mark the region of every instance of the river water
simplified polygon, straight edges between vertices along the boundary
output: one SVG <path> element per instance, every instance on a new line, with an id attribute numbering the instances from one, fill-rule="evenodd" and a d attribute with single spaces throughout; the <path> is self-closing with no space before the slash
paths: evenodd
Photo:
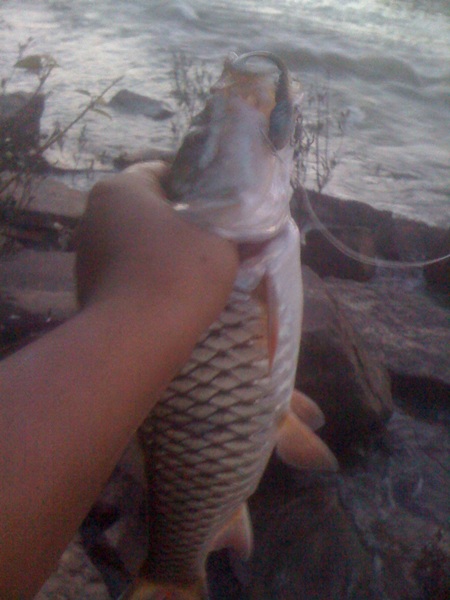
<path id="1" fill-rule="evenodd" d="M 283 57 L 306 91 L 326 89 L 330 102 L 330 116 L 349 112 L 342 143 L 331 131 L 330 152 L 340 148 L 332 178 L 325 191 L 345 198 L 356 199 L 443 227 L 450 224 L 450 3 L 446 0 L 98 0 L 0 0 L 0 75 L 8 80 L 8 91 L 33 85 L 33 77 L 11 69 L 17 59 L 18 45 L 33 37 L 26 53 L 50 53 L 59 63 L 47 84 L 48 98 L 43 127 L 49 131 L 54 122 L 66 123 L 76 114 L 86 97 L 75 91 L 80 88 L 96 94 L 117 77 L 124 76 L 119 86 L 159 99 L 176 109 L 172 93 L 173 51 L 180 51 L 217 74 L 225 56 L 232 50 L 238 53 L 259 49 L 271 50 Z M 169 148 L 173 142 L 170 121 L 155 122 L 142 116 L 113 115 L 112 121 L 96 114 L 88 117 L 86 141 L 81 143 L 81 153 L 116 155 L 122 151 L 154 146 Z M 58 161 L 75 155 L 79 130 L 73 132 Z"/>

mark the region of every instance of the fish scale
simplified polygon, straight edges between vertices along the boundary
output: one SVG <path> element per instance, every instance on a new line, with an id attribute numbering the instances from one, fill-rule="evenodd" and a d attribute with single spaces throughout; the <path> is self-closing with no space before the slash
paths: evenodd
<path id="1" fill-rule="evenodd" d="M 176 570 L 178 579 L 183 571 L 188 581 L 197 570 L 198 556 L 202 554 L 209 541 L 212 520 L 215 525 L 214 530 L 225 524 L 241 503 L 254 489 L 260 477 L 260 461 L 265 460 L 263 439 L 274 423 L 266 417 L 274 412 L 270 402 L 254 403 L 255 395 L 270 395 L 269 367 L 267 353 L 263 343 L 266 325 L 260 304 L 248 295 L 234 294 L 218 319 L 198 342 L 189 362 L 171 384 L 151 415 L 142 426 L 139 434 L 145 451 L 147 474 L 150 484 L 152 510 L 163 511 L 167 518 L 152 524 L 151 555 L 148 559 L 153 570 L 158 563 L 158 570 Z M 204 357 L 212 355 L 218 358 L 215 369 L 205 369 Z M 209 521 L 203 528 L 199 523 L 198 513 Z M 183 547 L 180 551 L 180 524 L 183 524 Z M 210 337 L 209 332 L 219 332 L 218 336 Z M 236 351 L 231 355 L 227 352 L 231 347 Z M 237 343 L 234 334 L 239 330 Z M 241 394 L 243 388 L 247 393 Z"/>

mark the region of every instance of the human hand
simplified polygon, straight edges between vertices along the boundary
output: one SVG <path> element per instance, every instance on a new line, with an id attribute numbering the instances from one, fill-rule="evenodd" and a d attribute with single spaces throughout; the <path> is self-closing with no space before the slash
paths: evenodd
<path id="1" fill-rule="evenodd" d="M 229 279 L 230 269 L 236 269 L 236 263 L 230 258 L 234 251 L 230 243 L 181 220 L 165 202 L 165 196 L 159 181 L 167 174 L 169 166 L 161 162 L 137 164 L 118 175 L 95 185 L 90 194 L 86 212 L 77 237 L 78 252 L 76 270 L 79 301 L 82 305 L 104 296 L 114 294 L 139 294 L 144 297 L 149 288 L 170 291 L 172 275 L 187 281 L 204 277 L 211 283 L 218 286 Z M 221 252 L 217 254 L 204 248 L 208 244 L 221 246 Z M 202 281 L 196 281 L 201 288 Z"/>

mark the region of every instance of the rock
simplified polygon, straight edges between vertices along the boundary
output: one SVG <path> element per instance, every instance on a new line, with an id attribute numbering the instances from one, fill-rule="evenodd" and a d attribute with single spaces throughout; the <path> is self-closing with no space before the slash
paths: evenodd
<path id="1" fill-rule="evenodd" d="M 410 417 L 397 408 L 388 424 L 383 442 L 377 450 L 367 455 L 364 462 L 352 469 L 343 472 L 340 488 L 340 497 L 357 530 L 359 538 L 372 556 L 376 597 L 392 600 L 430 600 L 448 598 L 450 589 L 450 536 L 448 528 L 448 491 L 450 484 L 448 465 L 450 456 L 450 438 L 448 425 L 441 421 L 426 422 Z M 446 422 L 450 418 L 447 407 Z"/>
<path id="2" fill-rule="evenodd" d="M 2 235 L 6 236 L 10 239 L 19 240 L 24 247 L 38 248 L 41 250 L 71 250 L 74 233 L 79 223 L 79 218 L 32 210 L 19 208 L 0 204 L 0 219 L 2 231 Z"/>
<path id="3" fill-rule="evenodd" d="M 394 215 L 391 211 L 379 210 L 361 202 L 353 200 L 344 200 L 331 196 L 312 191 L 307 191 L 308 197 L 315 213 L 319 219 L 327 228 L 348 231 L 364 228 L 372 233 L 375 255 L 388 260 L 409 262 L 424 260 L 437 256 L 440 251 L 439 245 L 445 244 L 445 236 L 448 236 L 448 230 Z M 295 190 L 292 201 L 294 217 L 300 228 L 306 230 L 318 227 L 309 214 L 302 190 Z M 332 275 L 339 277 L 339 272 Z M 446 246 L 448 251 L 448 240 Z"/>
<path id="4" fill-rule="evenodd" d="M 4 299 L 0 294 L 0 360 L 16 351 L 26 344 L 32 341 L 61 323 L 59 319 L 27 310 L 17 305 L 13 299 Z"/>
<path id="5" fill-rule="evenodd" d="M 376 246 L 377 252 L 381 257 L 404 262 L 421 261 L 429 259 L 437 256 L 439 246 L 443 244 L 445 236 L 448 232 L 443 228 L 433 226 L 403 217 L 397 216 L 392 219 L 381 224 L 376 231 Z"/>
<path id="6" fill-rule="evenodd" d="M 450 534 L 447 527 L 450 475 L 447 467 L 450 451 L 449 406 L 443 406 L 440 414 L 428 422 L 408 416 L 397 407 L 376 445 L 354 465 L 343 469 L 340 474 L 328 476 L 305 472 L 295 472 L 273 458 L 258 489 L 249 502 L 255 535 L 255 551 L 249 562 L 241 564 L 229 559 L 224 553 L 212 557 L 209 573 L 213 579 L 212 600 L 265 600 L 271 598 L 282 598 L 287 600 L 318 599 L 351 600 L 431 600 L 448 598 L 450 587 Z"/>
<path id="7" fill-rule="evenodd" d="M 42 212 L 71 217 L 80 217 L 83 213 L 85 209 L 87 200 L 87 194 L 66 185 L 62 182 L 49 177 L 42 180 L 34 187 L 32 197 L 27 205 L 27 209 Z"/>
<path id="8" fill-rule="evenodd" d="M 60 559 L 57 570 L 47 581 L 39 593 L 35 596 L 34 600 L 54 600 L 58 598 L 70 600 L 76 600 L 81 598 L 85 598 L 91 600 L 111 600 L 111 597 L 104 583 L 102 576 L 94 566 L 88 557 L 78 534 L 68 547 Z"/>
<path id="9" fill-rule="evenodd" d="M 174 113 L 162 102 L 134 92 L 124 89 L 118 91 L 109 103 L 110 107 L 127 113 L 140 114 L 158 120 L 168 119 L 173 116 Z"/>
<path id="10" fill-rule="evenodd" d="M 364 343 L 330 294 L 325 284 L 306 266 L 303 270 L 304 293 L 305 299 L 301 346 L 297 373 L 296 386 L 316 401 L 325 413 L 326 424 L 321 433 L 323 437 L 334 451 L 338 454 L 373 438 L 374 434 L 381 431 L 392 410 L 392 400 L 389 377 L 385 369 L 369 351 L 370 346 Z"/>
<path id="11" fill-rule="evenodd" d="M 63 252 L 41 252 L 33 250 L 23 250 L 6 259 L 0 260 L 0 288 L 2 298 L 7 299 L 11 306 L 11 311 L 18 314 L 22 311 L 36 315 L 42 315 L 48 321 L 55 320 L 59 322 L 69 317 L 76 311 L 75 290 L 73 271 L 75 257 L 73 253 Z"/>
<path id="12" fill-rule="evenodd" d="M 345 279 L 353 279 L 359 281 L 366 281 L 372 278 L 376 271 L 376 267 L 349 257 L 336 247 L 318 230 L 309 230 L 305 237 L 305 244 L 302 248 L 302 264 L 309 267 L 317 274 L 322 277 L 331 275 Z M 373 233 L 366 227 L 330 227 L 329 230 L 331 234 L 348 247 L 362 256 L 373 258 L 375 253 L 375 243 Z"/>
<path id="13" fill-rule="evenodd" d="M 13 194 L 9 200 L 15 202 L 18 208 L 26 209 L 32 211 L 51 214 L 56 218 L 57 216 L 73 218 L 79 218 L 83 213 L 85 209 L 87 200 L 87 193 L 69 187 L 62 182 L 52 178 L 36 176 L 27 182 L 27 190 L 24 191 L 23 184 L 19 181 L 12 191 L 8 188 L 4 194 Z M 0 195 L 0 204 L 5 197 Z M 26 203 L 23 202 L 24 195 L 27 199 Z"/>
<path id="14" fill-rule="evenodd" d="M 428 266 L 424 268 L 424 275 L 427 286 L 428 289 L 445 294 L 445 295 L 450 305 L 450 258 L 446 258 L 445 260 Z M 435 252 L 433 257 L 439 257 L 448 256 L 450 253 L 450 229 L 448 229 L 445 235 L 436 246 Z"/>
<path id="15" fill-rule="evenodd" d="M 393 216 L 391 211 L 381 211 L 374 208 L 367 204 L 354 200 L 343 200 L 329 195 L 308 190 L 307 194 L 314 211 L 321 222 L 328 226 L 361 227 L 365 227 L 374 230 L 389 223 Z M 303 192 L 300 190 L 295 190 L 293 197 L 293 208 L 294 218 L 301 228 L 311 223 L 311 218 L 303 198 Z"/>
<path id="16" fill-rule="evenodd" d="M 372 598 L 370 591 L 371 563 L 370 556 L 360 542 L 350 519 L 340 504 L 335 480 L 299 474 L 273 462 L 266 473 L 262 483 L 250 503 L 255 535 L 255 551 L 248 565 L 247 584 L 243 586 L 250 600 L 260 600 L 272 598 L 282 598 L 286 600 L 308 600 L 312 598 L 343 600 L 347 598 Z"/>
<path id="17" fill-rule="evenodd" d="M 15 92 L 15 93 L 0 95 L 0 144 L 3 150 L 2 155 L 2 163 L 5 161 L 5 151 L 9 151 L 15 154 L 20 151 L 27 151 L 38 146 L 40 141 L 40 121 L 45 105 L 45 96 L 42 94 L 37 94 L 22 92 Z M 11 142 L 5 142 L 9 138 Z M 2 165 L 4 169 L 6 165 Z"/>
<path id="18" fill-rule="evenodd" d="M 450 395 L 450 384 L 428 377 L 409 375 L 405 375 L 391 372 L 392 392 L 402 408 L 409 415 L 422 420 L 439 422 L 444 420 L 445 416 L 443 409 L 448 408 Z M 450 419 L 447 424 L 450 426 Z"/>
<path id="19" fill-rule="evenodd" d="M 363 284 L 353 281 L 327 278 L 326 287 L 338 301 L 341 309 L 375 356 L 388 370 L 401 375 L 408 375 L 431 379 L 450 385 L 450 333 L 449 322 L 450 310 L 424 291 L 422 279 L 412 276 L 399 278 L 387 273 L 368 284 Z"/>

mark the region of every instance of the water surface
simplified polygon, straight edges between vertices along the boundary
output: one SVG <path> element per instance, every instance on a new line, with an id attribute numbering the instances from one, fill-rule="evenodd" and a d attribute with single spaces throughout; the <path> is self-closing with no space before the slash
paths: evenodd
<path id="1" fill-rule="evenodd" d="M 0 68 L 3 77 L 9 77 L 17 55 L 17 44 L 33 37 L 29 52 L 50 53 L 59 64 L 46 88 L 52 92 L 48 99 L 43 128 L 50 129 L 56 120 L 65 124 L 79 109 L 85 98 L 75 91 L 78 87 L 96 93 L 118 76 L 124 75 L 119 86 L 163 100 L 176 108 L 170 93 L 174 51 L 181 51 L 217 73 L 224 58 L 230 51 L 243 52 L 258 49 L 272 50 L 282 56 L 307 91 L 315 87 L 328 89 L 332 115 L 347 110 L 349 115 L 337 166 L 325 191 L 440 225 L 450 225 L 449 196 L 450 128 L 450 4 L 445 0 L 228 0 L 98 0 L 94 3 L 87 0 L 4 0 L 0 4 L 1 51 Z M 97 115 L 88 119 L 87 142 L 80 145 L 83 152 L 113 156 L 125 149 L 132 150 L 153 145 L 167 147 L 173 144 L 170 122 L 155 122 L 143 117 L 115 115 L 111 122 Z M 78 153 L 75 131 L 65 150 L 66 158 Z M 15 73 L 9 87 L 30 85 L 29 80 Z M 331 139 L 331 151 L 338 147 L 338 141 Z"/>

